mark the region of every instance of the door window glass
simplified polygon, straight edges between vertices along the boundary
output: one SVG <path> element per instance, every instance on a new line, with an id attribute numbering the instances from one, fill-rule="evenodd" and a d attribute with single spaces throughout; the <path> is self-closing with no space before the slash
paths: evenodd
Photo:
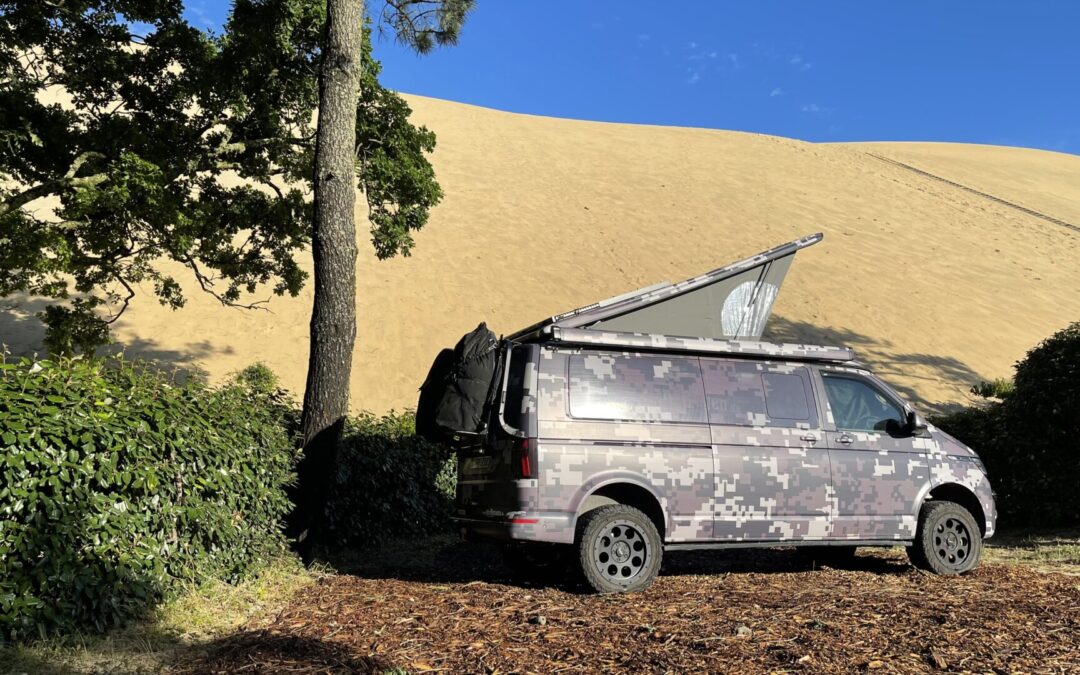
<path id="1" fill-rule="evenodd" d="M 769 426 L 788 428 L 817 425 L 809 374 L 805 367 L 792 367 L 749 361 L 702 358 L 701 362 L 710 422 L 719 425 Z"/>
<path id="2" fill-rule="evenodd" d="M 707 423 L 704 391 L 700 366 L 695 358 L 639 356 L 598 353 L 571 355 L 569 366 L 570 415 L 577 418 L 619 420 L 687 422 Z"/>
<path id="3" fill-rule="evenodd" d="M 863 379 L 822 373 L 829 404 L 837 428 L 843 430 L 885 432 L 888 420 L 895 420 L 899 425 L 903 417 L 902 410 L 874 386 Z"/>
<path id="4" fill-rule="evenodd" d="M 765 397 L 769 418 L 807 421 L 810 415 L 804 378 L 794 374 L 774 373 L 763 373 L 762 378 L 764 383 Z"/>

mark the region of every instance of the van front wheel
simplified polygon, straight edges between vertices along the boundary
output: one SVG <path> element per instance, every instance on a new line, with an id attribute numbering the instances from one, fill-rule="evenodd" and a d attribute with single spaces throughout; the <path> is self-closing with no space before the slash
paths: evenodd
<path id="1" fill-rule="evenodd" d="M 651 584 L 659 572 L 663 548 L 662 541 L 654 524 L 642 511 L 626 505 L 615 504 L 598 508 L 584 514 L 579 521 L 577 536 L 578 562 L 582 573 L 589 586 L 600 593 L 631 592 L 644 590 Z"/>
<path id="2" fill-rule="evenodd" d="M 915 566 L 937 574 L 950 575 L 962 574 L 975 568 L 979 562 L 982 546 L 981 532 L 977 523 L 969 511 L 957 503 L 945 501 L 932 501 L 925 504 L 920 514 L 915 539 L 908 551 L 909 558 Z"/>

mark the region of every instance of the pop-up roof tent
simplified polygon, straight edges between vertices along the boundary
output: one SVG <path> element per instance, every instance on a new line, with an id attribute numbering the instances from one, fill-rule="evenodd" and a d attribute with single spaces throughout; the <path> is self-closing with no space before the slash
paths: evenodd
<path id="1" fill-rule="evenodd" d="M 768 344 L 760 340 L 780 287 L 796 252 L 822 240 L 821 233 L 799 239 L 680 283 L 662 283 L 595 303 L 545 320 L 509 336 L 504 354 L 508 354 L 513 342 L 556 342 L 569 345 L 593 345 L 619 349 L 706 352 L 800 360 L 853 361 L 854 355 L 850 348 Z M 416 415 L 416 432 L 431 440 L 473 438 L 481 430 L 487 395 L 497 390 L 487 387 L 504 361 L 491 358 L 497 340 L 483 323 L 464 337 L 453 350 L 442 350 L 421 388 Z"/>
<path id="2" fill-rule="evenodd" d="M 778 348 L 759 341 L 788 270 L 798 251 L 821 241 L 825 235 L 819 232 L 678 283 L 662 282 L 561 314 L 527 327 L 508 337 L 515 341 L 550 339 L 569 342 L 604 343 L 634 347 L 678 347 L 700 351 L 721 351 L 751 353 L 776 353 Z M 854 356 L 850 349 L 807 346 L 784 346 L 783 353 L 849 362 Z"/>
<path id="3" fill-rule="evenodd" d="M 850 349 L 801 345 L 769 345 L 760 341 L 783 280 L 797 252 L 822 240 L 824 234 L 816 233 L 779 246 L 696 277 L 677 283 L 664 282 L 605 300 L 549 318 L 509 336 L 514 341 L 553 339 L 565 342 L 620 345 L 636 347 L 675 347 L 697 351 L 715 351 L 766 354 L 781 353 L 793 357 L 851 360 L 855 357 Z"/>

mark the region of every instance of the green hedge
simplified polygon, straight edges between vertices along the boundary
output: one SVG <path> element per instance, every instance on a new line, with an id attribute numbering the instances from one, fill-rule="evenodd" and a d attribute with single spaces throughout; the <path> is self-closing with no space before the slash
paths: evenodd
<path id="1" fill-rule="evenodd" d="M 1076 323 L 1052 336 L 1033 349 L 1017 364 L 1013 383 L 1000 382 L 972 389 L 999 398 L 933 421 L 938 425 L 975 449 L 984 461 L 996 494 L 999 513 L 1004 523 L 1035 525 L 1080 525 L 1080 323 Z"/>
<path id="2" fill-rule="evenodd" d="M 182 580 L 237 579 L 254 563 L 284 547 L 279 523 L 289 507 L 283 487 L 291 480 L 297 453 L 287 431 L 295 422 L 294 410 L 265 370 L 251 369 L 224 386 L 213 388 L 199 381 L 180 383 L 147 367 L 123 361 L 74 358 L 55 361 L 0 361 L 0 642 L 79 629 L 101 629 L 141 615 Z"/>
<path id="3" fill-rule="evenodd" d="M 367 412 L 349 420 L 339 452 L 326 508 L 327 544 L 343 547 L 362 548 L 378 543 L 392 536 L 426 533 L 448 529 L 456 483 L 456 458 L 448 448 L 427 442 L 415 435 L 415 420 L 412 411 L 401 414 L 392 413 L 379 418 Z"/>

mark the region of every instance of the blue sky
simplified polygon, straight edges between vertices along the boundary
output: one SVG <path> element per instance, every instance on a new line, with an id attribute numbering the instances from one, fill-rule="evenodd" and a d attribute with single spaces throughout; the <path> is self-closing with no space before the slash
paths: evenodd
<path id="1" fill-rule="evenodd" d="M 376 55 L 384 64 L 383 84 L 397 90 L 518 112 L 596 120 L 745 130 L 817 141 L 890 140 L 952 141 L 1026 146 L 1080 154 L 1080 0 L 874 1 L 687 0 L 681 3 L 637 0 L 478 0 L 457 46 L 418 57 L 386 36 L 376 41 Z M 226 0 L 185 0 L 191 19 L 206 26 L 220 25 L 230 5 Z"/>

